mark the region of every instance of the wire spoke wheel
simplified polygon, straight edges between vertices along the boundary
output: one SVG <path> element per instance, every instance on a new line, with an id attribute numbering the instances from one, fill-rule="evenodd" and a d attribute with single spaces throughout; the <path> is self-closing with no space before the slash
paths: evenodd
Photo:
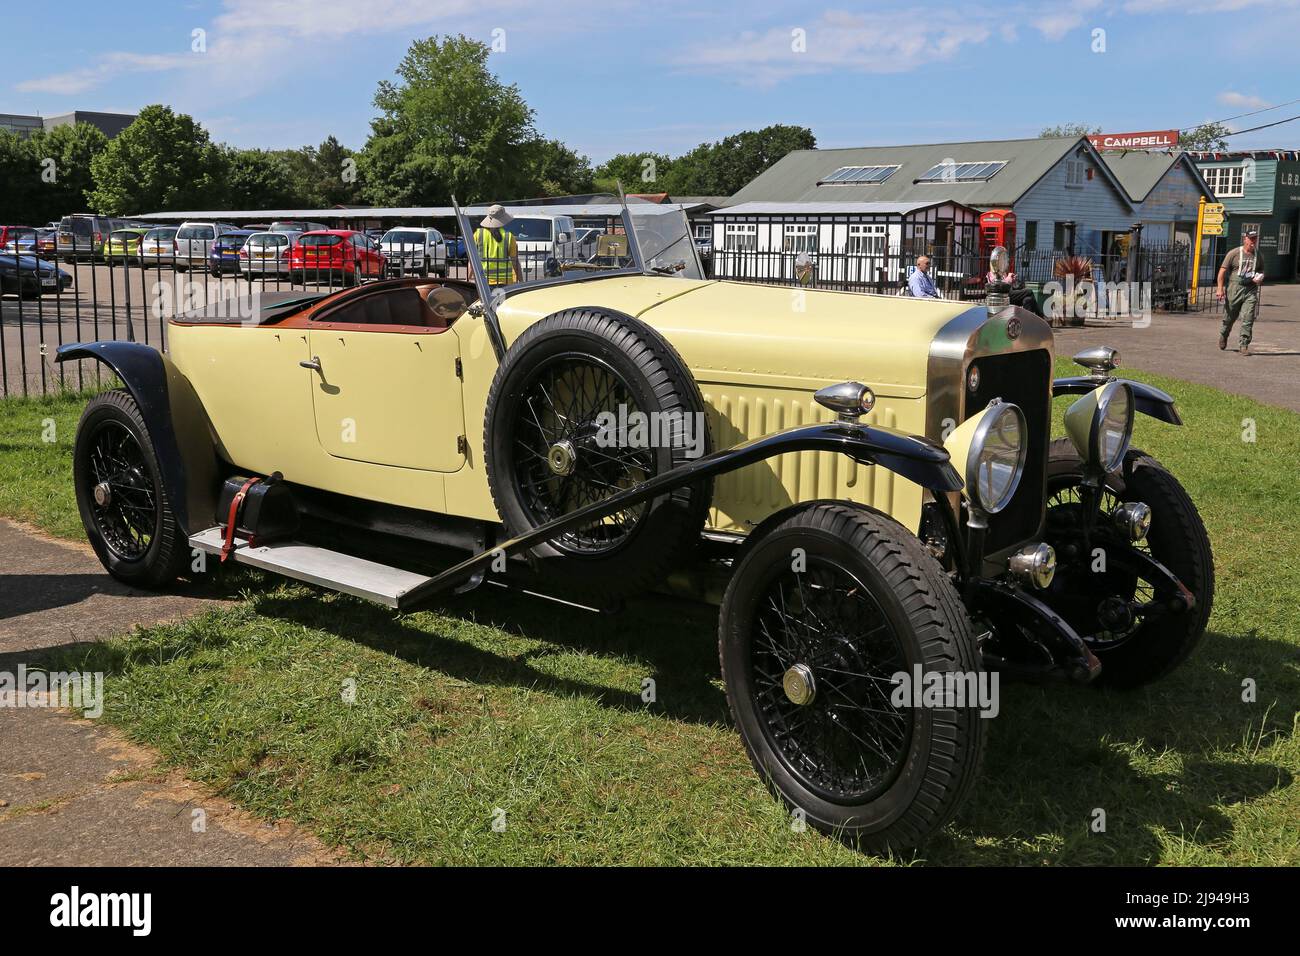
<path id="1" fill-rule="evenodd" d="M 123 561 L 138 561 L 146 555 L 157 531 L 158 520 L 157 491 L 149 475 L 143 452 L 134 435 L 121 422 L 110 420 L 100 423 L 90 437 L 89 468 L 91 511 L 96 528 L 111 551 Z"/>
<path id="2" fill-rule="evenodd" d="M 786 571 L 771 581 L 755 617 L 750 664 L 758 714 L 778 754 L 808 787 L 833 802 L 855 803 L 870 799 L 893 783 L 908 753 L 912 728 L 911 714 L 891 704 L 894 674 L 907 670 L 902 645 L 875 597 L 846 569 L 815 558 L 804 572 Z"/>
<path id="3" fill-rule="evenodd" d="M 1057 573 L 1043 600 L 1081 635 L 1102 662 L 1101 681 L 1119 687 L 1135 687 L 1162 677 L 1184 660 L 1204 635 L 1214 597 L 1214 561 L 1209 539 L 1195 505 L 1175 477 L 1157 461 L 1136 448 L 1129 451 L 1121 468 L 1107 477 L 1101 489 L 1093 531 L 1085 542 L 1085 497 L 1081 493 L 1084 466 L 1068 439 L 1057 439 L 1050 449 L 1045 539 L 1058 553 Z M 1112 523 L 1111 516 L 1122 505 L 1138 501 L 1150 507 L 1151 523 L 1143 539 L 1132 542 Z M 1144 557 L 1161 565 L 1178 581 L 1177 585 L 1134 558 Z M 1183 594 L 1191 593 L 1195 605 L 1182 608 Z"/>
<path id="4" fill-rule="evenodd" d="M 516 487 L 535 524 L 541 524 L 631 488 L 656 474 L 655 457 L 649 448 L 631 441 L 627 429 L 618 425 L 644 417 L 626 381 L 611 366 L 592 356 L 571 353 L 555 356 L 537 370 L 523 397 L 514 437 L 517 453 L 515 475 Z M 635 532 L 648 508 L 644 502 L 562 535 L 552 542 L 563 549 L 586 554 L 601 553 L 617 548 Z"/>

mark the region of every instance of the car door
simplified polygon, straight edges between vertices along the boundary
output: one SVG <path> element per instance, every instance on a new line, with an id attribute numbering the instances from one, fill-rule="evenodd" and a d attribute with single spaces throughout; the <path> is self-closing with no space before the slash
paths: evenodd
<path id="1" fill-rule="evenodd" d="M 323 449 L 334 457 L 396 467 L 441 472 L 457 471 L 465 462 L 465 428 L 459 362 L 459 339 L 448 329 L 389 323 L 331 321 L 313 322 L 309 334 L 314 380 L 313 402 L 317 436 Z M 419 301 L 419 291 L 410 287 L 382 293 L 386 295 L 410 295 Z M 358 308 L 356 318 L 374 317 L 375 311 Z"/>

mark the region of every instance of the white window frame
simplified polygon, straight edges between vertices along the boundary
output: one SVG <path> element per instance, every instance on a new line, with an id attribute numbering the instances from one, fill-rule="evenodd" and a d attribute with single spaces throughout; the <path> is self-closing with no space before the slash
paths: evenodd
<path id="1" fill-rule="evenodd" d="M 1203 177 L 1216 198 L 1242 198 L 1245 194 L 1244 188 L 1245 182 L 1245 168 L 1244 164 L 1235 165 L 1206 167 L 1201 170 Z"/>
<path id="2" fill-rule="evenodd" d="M 1291 254 L 1292 246 L 1292 227 L 1290 223 L 1279 223 L 1278 228 L 1277 255 L 1282 256 Z"/>
<path id="3" fill-rule="evenodd" d="M 785 253 L 818 252 L 819 225 L 815 223 L 785 223 L 783 230 L 783 243 L 782 248 Z"/>
<path id="4" fill-rule="evenodd" d="M 1066 177 L 1065 186 L 1068 188 L 1082 188 L 1086 183 L 1086 173 L 1087 165 L 1085 161 L 1079 160 L 1066 160 Z"/>
<path id="5" fill-rule="evenodd" d="M 693 225 L 694 237 L 699 240 L 706 240 L 711 241 L 713 236 L 713 223 L 698 222 Z"/>
<path id="6" fill-rule="evenodd" d="M 854 256 L 883 257 L 886 251 L 888 236 L 888 227 L 886 223 L 853 223 L 848 225 L 848 235 L 845 254 Z"/>
<path id="7" fill-rule="evenodd" d="M 724 238 L 724 249 L 728 251 L 757 251 L 757 223 L 729 223 L 725 225 Z"/>

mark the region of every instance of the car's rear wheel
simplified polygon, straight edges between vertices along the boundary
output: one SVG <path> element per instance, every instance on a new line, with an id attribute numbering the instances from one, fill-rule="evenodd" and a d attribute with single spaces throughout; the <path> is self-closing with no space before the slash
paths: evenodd
<path id="1" fill-rule="evenodd" d="M 496 507 L 511 535 L 522 532 L 609 497 L 707 453 L 710 447 L 703 401 L 692 376 L 668 343 L 653 328 L 627 315 L 595 308 L 576 308 L 557 313 L 532 325 L 510 348 L 495 377 L 487 401 L 484 441 L 488 478 Z M 562 534 L 532 550 L 547 584 L 566 593 L 605 603 L 650 587 L 691 554 L 697 544 L 711 499 L 712 482 L 702 480 Z"/>
<path id="2" fill-rule="evenodd" d="M 767 519 L 751 535 L 737 561 L 723 601 L 719 631 L 720 662 L 731 711 L 754 767 L 775 793 L 815 828 L 876 852 L 917 846 L 951 818 L 973 785 L 983 753 L 986 729 L 973 700 L 918 696 L 917 681 L 980 681 L 981 659 L 969 618 L 948 576 L 914 535 L 885 515 L 860 505 L 823 501 L 794 506 Z"/>
<path id="3" fill-rule="evenodd" d="M 74 446 L 74 483 L 79 510 L 90 543 L 108 572 L 125 583 L 148 588 L 163 587 L 182 573 L 188 554 L 186 539 L 171 509 L 147 427 L 132 396 L 124 390 L 113 390 L 92 397 L 81 417 Z"/>

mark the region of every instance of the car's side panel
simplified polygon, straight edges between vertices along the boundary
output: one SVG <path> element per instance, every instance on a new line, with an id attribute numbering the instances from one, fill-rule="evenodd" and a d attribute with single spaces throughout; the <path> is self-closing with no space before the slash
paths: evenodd
<path id="1" fill-rule="evenodd" d="M 312 384 L 316 431 L 321 445 L 334 457 L 386 465 L 442 472 L 457 471 L 465 462 L 461 439 L 465 436 L 463 409 L 455 363 L 459 355 L 459 340 L 452 334 L 405 333 L 336 328 L 309 330 L 310 354 L 322 367 Z"/>
<path id="2" fill-rule="evenodd" d="M 429 511 L 447 510 L 441 473 L 337 458 L 327 453 L 318 439 L 312 401 L 315 372 L 298 365 L 310 357 L 307 329 L 172 324 L 169 329 L 170 352 L 178 368 L 192 383 L 231 465 L 264 474 L 281 471 L 286 479 L 328 491 Z"/>

